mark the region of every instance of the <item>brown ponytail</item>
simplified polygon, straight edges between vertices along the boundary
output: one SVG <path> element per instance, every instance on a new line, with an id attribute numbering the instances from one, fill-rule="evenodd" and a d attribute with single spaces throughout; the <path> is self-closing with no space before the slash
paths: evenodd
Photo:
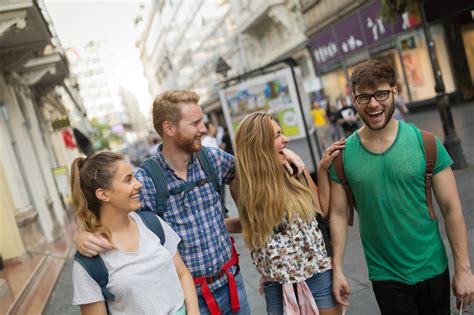
<path id="1" fill-rule="evenodd" d="M 111 243 L 111 234 L 108 228 L 100 224 L 100 210 L 101 202 L 96 196 L 96 190 L 100 188 L 110 188 L 112 179 L 117 169 L 115 163 L 120 160 L 124 160 L 122 156 L 113 152 L 101 152 L 87 158 L 79 157 L 74 160 L 71 167 L 71 183 L 72 199 L 75 210 L 75 218 L 78 225 L 79 229 L 93 233 L 98 233 L 105 237 Z"/>

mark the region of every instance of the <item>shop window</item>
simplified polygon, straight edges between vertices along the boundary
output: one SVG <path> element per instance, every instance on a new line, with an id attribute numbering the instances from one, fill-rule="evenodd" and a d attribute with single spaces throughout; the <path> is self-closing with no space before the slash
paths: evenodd
<path id="1" fill-rule="evenodd" d="M 462 28 L 462 35 L 465 49 L 466 57 L 468 62 L 471 79 L 471 81 L 474 81 L 474 23 L 472 23 Z"/>
<path id="2" fill-rule="evenodd" d="M 325 96 L 329 98 L 329 103 L 335 105 L 337 98 L 343 96 L 346 89 L 346 79 L 344 73 L 341 68 L 336 70 L 328 73 L 321 76 Z"/>
<path id="3" fill-rule="evenodd" d="M 301 70 L 302 77 L 306 77 L 310 75 L 310 71 L 308 65 L 308 61 L 306 57 L 304 56 L 297 58 L 297 62 Z"/>

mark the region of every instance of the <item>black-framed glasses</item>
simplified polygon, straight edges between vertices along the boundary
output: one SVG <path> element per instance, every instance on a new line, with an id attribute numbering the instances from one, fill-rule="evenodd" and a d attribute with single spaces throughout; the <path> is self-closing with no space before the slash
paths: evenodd
<path id="1" fill-rule="evenodd" d="M 390 92 L 392 92 L 392 89 L 388 90 L 379 90 L 372 94 L 365 93 L 363 94 L 355 95 L 354 97 L 357 102 L 362 105 L 365 105 L 369 103 L 372 97 L 374 97 L 378 102 L 382 102 L 387 100 L 390 96 Z"/>

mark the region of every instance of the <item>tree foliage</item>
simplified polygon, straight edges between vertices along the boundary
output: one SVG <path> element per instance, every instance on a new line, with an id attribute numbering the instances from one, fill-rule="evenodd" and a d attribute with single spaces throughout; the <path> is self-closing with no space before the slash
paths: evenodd
<path id="1" fill-rule="evenodd" d="M 100 122 L 94 118 L 90 120 L 91 125 L 94 129 L 94 146 L 96 150 L 110 150 L 111 143 L 118 143 L 122 142 L 121 137 L 111 132 L 111 128 L 108 124 Z"/>
<path id="2" fill-rule="evenodd" d="M 419 16 L 418 1 L 421 5 L 421 0 L 381 0 L 381 7 L 380 14 L 382 18 L 385 22 L 391 23 L 395 23 L 397 21 L 397 17 L 402 15 L 405 11 L 409 13 L 407 14 Z"/>

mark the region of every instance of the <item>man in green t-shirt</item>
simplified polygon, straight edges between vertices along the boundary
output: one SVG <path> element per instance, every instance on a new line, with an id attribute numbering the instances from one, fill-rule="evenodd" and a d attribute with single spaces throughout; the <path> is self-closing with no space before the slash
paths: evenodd
<path id="1" fill-rule="evenodd" d="M 431 218 L 426 202 L 424 176 L 426 160 L 420 130 L 413 125 L 400 122 L 393 118 L 395 100 L 398 94 L 395 71 L 391 66 L 375 60 L 369 60 L 356 66 L 351 77 L 354 104 L 365 125 L 347 139 L 343 155 L 345 174 L 353 193 L 358 211 L 360 233 L 373 289 L 382 314 L 450 314 L 450 287 L 447 255 L 438 228 L 438 221 Z M 462 303 L 466 305 L 474 301 L 474 281 L 468 256 L 466 227 L 453 173 L 450 167 L 452 160 L 437 138 L 437 161 L 433 169 L 432 187 L 443 216 L 454 259 L 454 275 L 452 285 L 458 306 Z M 333 291 L 339 303 L 347 305 L 350 289 L 342 270 L 342 265 L 347 233 L 347 196 L 332 166 L 330 170 L 331 186 L 331 202 L 330 223 L 333 248 Z"/>

